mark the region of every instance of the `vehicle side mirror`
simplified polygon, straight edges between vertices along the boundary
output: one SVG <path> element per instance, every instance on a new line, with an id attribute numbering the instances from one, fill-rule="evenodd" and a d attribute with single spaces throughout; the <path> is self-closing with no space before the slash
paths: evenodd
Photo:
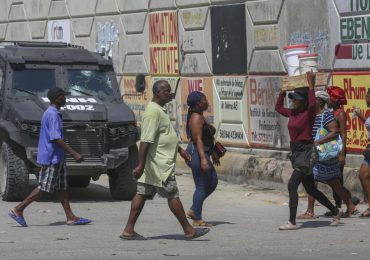
<path id="1" fill-rule="evenodd" d="M 144 74 L 140 74 L 136 76 L 136 78 L 135 87 L 136 91 L 141 93 L 145 91 L 145 76 Z"/>

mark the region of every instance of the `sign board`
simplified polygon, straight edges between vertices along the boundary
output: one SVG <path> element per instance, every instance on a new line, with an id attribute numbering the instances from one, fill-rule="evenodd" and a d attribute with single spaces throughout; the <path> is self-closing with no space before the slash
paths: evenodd
<path id="1" fill-rule="evenodd" d="M 145 92 L 141 93 L 136 92 L 135 86 L 136 78 L 135 76 L 124 76 L 121 81 L 120 88 L 121 94 L 125 103 L 132 109 L 135 115 L 138 124 L 140 127 L 142 120 L 142 116 L 145 110 L 146 106 L 152 99 L 152 89 L 149 82 L 151 78 L 147 77 L 145 79 L 146 83 L 145 84 Z"/>
<path id="2" fill-rule="evenodd" d="M 149 13 L 149 39 L 150 61 L 150 71 L 152 75 L 179 75 L 178 39 L 177 11 L 166 11 L 164 12 L 155 12 Z"/>
<path id="3" fill-rule="evenodd" d="M 366 128 L 364 124 L 358 117 L 354 118 L 352 117 L 353 107 L 357 107 L 360 108 L 361 112 L 366 118 L 370 116 L 370 109 L 367 107 L 365 99 L 366 99 L 367 90 L 370 85 L 370 72 L 337 72 L 333 74 L 333 85 L 343 88 L 346 94 L 347 104 L 344 108 L 345 112 L 347 116 L 347 150 L 351 152 L 360 152 L 366 147 L 368 136 Z"/>
<path id="4" fill-rule="evenodd" d="M 48 41 L 51 42 L 60 42 L 71 43 L 71 39 L 70 38 L 71 34 L 70 29 L 70 20 L 52 20 L 48 22 L 47 26 L 48 30 Z"/>
<path id="5" fill-rule="evenodd" d="M 248 122 L 249 128 L 250 142 L 253 147 L 268 147 L 281 148 L 283 144 L 289 143 L 289 138 L 286 126 L 286 120 L 281 120 L 282 118 L 275 110 L 276 101 L 279 93 L 282 80 L 282 77 L 254 76 L 248 77 L 248 91 L 249 93 L 248 98 L 249 118 Z"/>
<path id="6" fill-rule="evenodd" d="M 209 124 L 214 125 L 214 104 L 213 99 L 212 82 L 212 78 L 208 77 L 202 77 L 198 78 L 194 77 L 185 77 L 180 79 L 181 99 L 181 125 L 182 123 L 181 130 L 181 137 L 183 141 L 187 141 L 186 130 L 187 113 L 188 111 L 187 98 L 189 94 L 195 91 L 199 91 L 205 94 L 209 105 L 207 111 L 204 112 L 204 116 Z"/>
<path id="7" fill-rule="evenodd" d="M 338 44 L 336 48 L 336 53 L 334 67 L 336 69 L 346 69 L 351 68 L 358 69 L 362 70 L 362 69 L 370 67 L 369 61 L 370 61 L 370 43 L 364 43 L 362 44 Z"/>

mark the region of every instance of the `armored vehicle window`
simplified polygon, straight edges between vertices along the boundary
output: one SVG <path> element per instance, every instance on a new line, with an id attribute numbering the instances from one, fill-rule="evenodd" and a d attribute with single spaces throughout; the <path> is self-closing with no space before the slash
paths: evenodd
<path id="1" fill-rule="evenodd" d="M 12 93 L 17 96 L 27 96 L 31 95 L 46 96 L 49 89 L 57 87 L 56 86 L 55 70 L 51 69 L 26 69 L 22 70 L 13 70 L 12 89 Z"/>
<path id="2" fill-rule="evenodd" d="M 108 72 L 104 71 L 90 70 L 68 70 L 68 87 L 70 92 L 72 96 L 97 96 L 104 99 L 106 97 L 112 96 L 113 93 L 112 88 L 112 83 Z"/>

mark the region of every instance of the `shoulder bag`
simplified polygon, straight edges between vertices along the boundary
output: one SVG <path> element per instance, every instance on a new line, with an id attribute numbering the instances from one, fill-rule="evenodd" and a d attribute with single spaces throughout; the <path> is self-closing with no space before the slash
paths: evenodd
<path id="1" fill-rule="evenodd" d="M 343 145 L 341 137 L 339 133 L 338 134 L 337 138 L 323 144 L 317 145 L 316 147 L 318 155 L 318 161 L 326 161 L 339 157 L 340 153 L 343 149 Z M 315 138 L 315 142 L 316 141 L 320 139 L 328 134 L 328 131 L 323 125 L 324 112 L 321 117 L 321 122 L 320 127 L 317 131 Z"/>

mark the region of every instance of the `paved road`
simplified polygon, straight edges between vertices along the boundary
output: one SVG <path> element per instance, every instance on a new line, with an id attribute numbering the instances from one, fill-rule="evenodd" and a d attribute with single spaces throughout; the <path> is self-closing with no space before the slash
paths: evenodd
<path id="1" fill-rule="evenodd" d="M 137 231 L 151 239 L 144 241 L 122 241 L 118 237 L 127 218 L 130 206 L 130 202 L 117 202 L 110 199 L 106 178 L 102 178 L 85 189 L 71 189 L 72 206 L 77 214 L 95 220 L 90 226 L 66 226 L 64 215 L 60 204 L 50 196 L 30 206 L 25 213 L 29 228 L 17 227 L 7 216 L 8 210 L 14 203 L 0 201 L 0 259 L 74 259 L 162 259 L 211 259 L 215 260 L 252 259 L 370 259 L 370 219 L 362 219 L 356 218 L 344 219 L 340 227 L 329 227 L 330 219 L 322 217 L 314 221 L 302 222 L 302 229 L 294 231 L 278 231 L 277 227 L 286 221 L 288 214 L 287 199 L 286 194 L 273 191 L 260 190 L 251 187 L 221 182 L 213 196 L 206 202 L 204 218 L 214 224 L 210 233 L 196 241 L 184 241 L 181 228 L 168 209 L 166 201 L 160 198 L 148 202 L 137 225 Z M 189 207 L 193 185 L 191 177 L 187 174 L 177 177 L 184 206 Z M 299 211 L 305 208 L 305 199 L 301 199 Z M 322 206 L 316 209 L 320 215 L 326 211 Z M 364 210 L 365 205 L 359 207 Z"/>

